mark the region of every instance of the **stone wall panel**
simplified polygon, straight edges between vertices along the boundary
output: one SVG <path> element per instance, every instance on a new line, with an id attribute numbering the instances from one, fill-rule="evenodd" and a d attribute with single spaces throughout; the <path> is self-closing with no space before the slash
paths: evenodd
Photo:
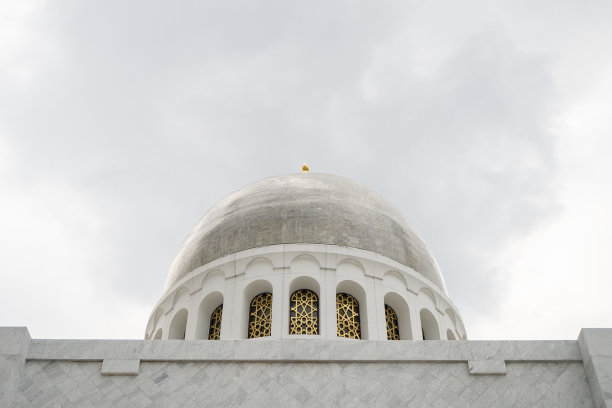
<path id="1" fill-rule="evenodd" d="M 14 406 L 19 407 L 191 407 L 236 406 L 297 407 L 320 406 L 387 407 L 400 406 L 431 407 L 594 407 L 582 364 L 578 362 L 547 362 L 507 363 L 507 375 L 483 376 L 471 376 L 465 363 L 416 362 L 410 363 L 306 362 L 142 362 L 138 376 L 106 376 L 101 374 L 101 362 L 82 362 L 33 360 L 27 361 Z"/>

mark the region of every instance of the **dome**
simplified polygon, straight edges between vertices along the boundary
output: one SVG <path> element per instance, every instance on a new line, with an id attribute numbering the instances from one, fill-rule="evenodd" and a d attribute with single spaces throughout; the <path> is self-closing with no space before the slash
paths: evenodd
<path id="1" fill-rule="evenodd" d="M 370 251 L 387 257 L 411 268 L 446 293 L 445 285 L 437 263 L 424 242 L 413 227 L 407 222 L 399 210 L 380 195 L 349 179 L 335 175 L 316 173 L 301 173 L 273 177 L 256 182 L 233 193 L 213 206 L 198 223 L 183 244 L 171 267 L 166 284 L 168 289 L 194 269 L 221 257 L 244 250 L 278 244 L 323 244 L 350 247 Z"/>

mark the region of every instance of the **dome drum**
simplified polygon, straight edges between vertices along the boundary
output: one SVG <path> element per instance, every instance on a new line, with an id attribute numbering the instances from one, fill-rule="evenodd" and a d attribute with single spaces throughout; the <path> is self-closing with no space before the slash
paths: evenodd
<path id="1" fill-rule="evenodd" d="M 361 320 L 361 340 L 387 340 L 386 307 L 391 307 L 397 316 L 399 340 L 420 340 L 425 332 L 433 339 L 447 339 L 449 331 L 455 339 L 466 339 L 466 333 L 458 311 L 446 294 L 414 270 L 381 255 L 359 249 L 317 244 L 289 244 L 263 247 L 244 251 L 218 259 L 193 271 L 171 287 L 156 306 L 147 327 L 146 338 L 171 339 L 176 330 L 169 331 L 177 315 L 185 325 L 182 339 L 207 339 L 213 311 L 222 304 L 220 339 L 249 339 L 250 304 L 258 294 L 270 293 L 270 334 L 266 338 L 275 339 L 286 338 L 339 339 L 337 330 L 338 320 L 336 305 L 336 295 L 346 292 L 358 301 Z M 291 334 L 291 297 L 299 289 L 314 293 L 318 301 L 318 334 L 299 335 Z M 421 320 L 421 310 L 427 310 L 426 316 L 433 316 L 433 326 L 424 331 Z M 431 326 L 432 322 L 430 318 L 425 324 Z"/>

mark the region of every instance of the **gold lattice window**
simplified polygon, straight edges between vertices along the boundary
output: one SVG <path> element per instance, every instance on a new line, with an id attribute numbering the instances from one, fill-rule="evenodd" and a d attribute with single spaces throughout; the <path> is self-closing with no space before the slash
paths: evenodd
<path id="1" fill-rule="evenodd" d="M 399 331 L 399 327 L 397 315 L 393 309 L 389 305 L 385 304 L 385 312 L 387 335 L 387 340 L 400 340 Z"/>
<path id="2" fill-rule="evenodd" d="M 294 292 L 290 298 L 290 329 L 289 334 L 314 335 L 319 334 L 318 315 L 318 298 L 317 294 L 309 290 L 303 289 Z"/>
<path id="3" fill-rule="evenodd" d="M 221 304 L 211 314 L 209 331 L 208 340 L 220 340 L 220 331 L 221 327 L 222 313 L 223 305 Z"/>
<path id="4" fill-rule="evenodd" d="M 356 299 L 351 295 L 344 293 L 339 293 L 337 296 L 337 333 L 338 337 L 343 337 L 347 338 L 360 339 L 360 326 L 359 305 Z"/>
<path id="5" fill-rule="evenodd" d="M 256 338 L 270 336 L 271 332 L 272 299 L 272 293 L 261 293 L 253 298 L 250 304 L 249 315 L 249 321 L 248 338 Z"/>

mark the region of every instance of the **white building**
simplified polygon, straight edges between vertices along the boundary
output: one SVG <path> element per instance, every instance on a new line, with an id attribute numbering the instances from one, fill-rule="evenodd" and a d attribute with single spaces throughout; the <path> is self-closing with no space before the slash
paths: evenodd
<path id="1" fill-rule="evenodd" d="M 612 329 L 582 329 L 578 341 L 469 341 L 459 312 L 449 298 L 438 265 L 422 239 L 397 209 L 377 194 L 348 179 L 330 175 L 305 173 L 270 178 L 240 189 L 215 205 L 193 229 L 173 262 L 162 297 L 153 310 L 146 328 L 145 340 L 31 340 L 26 328 L 0 328 L 0 407 L 102 407 L 300 406 L 524 407 L 612 407 Z"/>

